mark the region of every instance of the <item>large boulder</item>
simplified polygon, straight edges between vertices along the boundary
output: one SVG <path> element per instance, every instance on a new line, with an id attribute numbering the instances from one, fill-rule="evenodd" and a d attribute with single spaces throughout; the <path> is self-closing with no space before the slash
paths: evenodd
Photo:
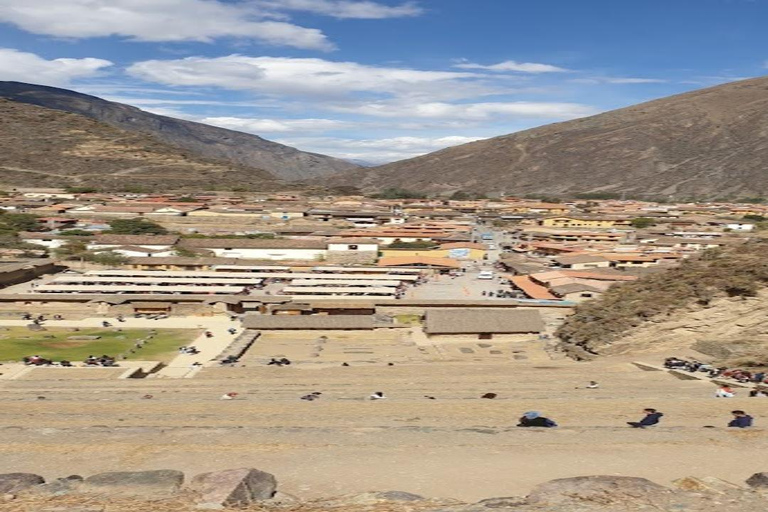
<path id="1" fill-rule="evenodd" d="M 191 481 L 190 488 L 199 494 L 198 505 L 207 508 L 222 508 L 226 506 L 245 506 L 259 501 L 271 499 L 275 495 L 277 484 L 275 477 L 271 474 L 250 468 L 211 472 L 197 475 Z"/>
<path id="2" fill-rule="evenodd" d="M 750 487 L 755 488 L 764 489 L 768 489 L 768 472 L 760 472 L 754 474 L 745 481 Z"/>
<path id="3" fill-rule="evenodd" d="M 529 503 L 540 505 L 554 505 L 587 501 L 606 504 L 617 502 L 622 503 L 646 503 L 671 494 L 671 490 L 643 478 L 615 476 L 586 476 L 553 480 L 539 485 L 530 493 L 527 499 Z"/>
<path id="4" fill-rule="evenodd" d="M 29 473 L 9 473 L 7 474 L 0 474 L 0 494 L 13 493 L 25 490 L 35 486 L 40 485 L 45 483 L 45 479 L 41 476 Z"/>
<path id="5" fill-rule="evenodd" d="M 114 472 L 102 473 L 86 478 L 79 488 L 80 492 L 128 497 L 147 498 L 147 499 L 168 497 L 178 493 L 184 480 L 184 473 L 174 470 L 155 470 L 153 471 L 125 472 Z"/>
<path id="6" fill-rule="evenodd" d="M 41 485 L 34 487 L 29 490 L 32 493 L 37 495 L 54 496 L 60 496 L 69 494 L 77 491 L 84 481 L 83 477 L 76 475 L 72 475 L 67 477 L 57 479 Z"/>

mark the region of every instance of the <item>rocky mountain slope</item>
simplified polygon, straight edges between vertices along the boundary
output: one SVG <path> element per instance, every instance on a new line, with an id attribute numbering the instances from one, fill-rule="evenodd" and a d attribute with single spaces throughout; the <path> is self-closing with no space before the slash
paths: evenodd
<path id="1" fill-rule="evenodd" d="M 268 190 L 280 187 L 281 183 L 266 171 L 225 164 L 191 155 L 189 152 L 164 144 L 149 136 L 119 129 L 84 116 L 17 102 L 0 99 L 0 183 L 4 186 L 91 186 L 107 190 L 127 190 L 131 187 L 140 187 L 150 190 L 164 190 L 194 188 L 198 190 L 210 187 L 250 187 L 259 190 Z"/>
<path id="2" fill-rule="evenodd" d="M 686 93 L 586 118 L 555 124 L 450 148 L 426 155 L 374 168 L 345 173 L 335 178 L 336 183 L 372 189 L 395 187 L 437 193 L 461 190 L 523 194 L 569 195 L 601 192 L 626 193 L 632 196 L 686 198 L 745 197 L 768 196 L 768 76 Z"/>
<path id="3" fill-rule="evenodd" d="M 563 350 L 578 359 L 590 359 L 598 355 L 632 354 L 691 349 L 710 355 L 722 364 L 742 366 L 762 366 L 768 364 L 768 327 L 764 321 L 768 312 L 768 267 L 764 259 L 768 241 L 756 240 L 725 249 L 706 251 L 699 259 L 686 261 L 679 267 L 645 277 L 637 281 L 613 288 L 599 299 L 581 304 L 557 332 Z"/>
<path id="4" fill-rule="evenodd" d="M 143 134 L 163 143 L 182 149 L 188 154 L 209 160 L 215 160 L 227 165 L 267 171 L 279 179 L 288 180 L 297 180 L 323 176 L 337 172 L 358 168 L 353 163 L 323 155 L 305 152 L 249 134 L 202 124 L 149 113 L 128 105 L 107 101 L 100 98 L 63 89 L 17 82 L 0 82 L 0 98 L 83 115 L 120 129 Z"/>

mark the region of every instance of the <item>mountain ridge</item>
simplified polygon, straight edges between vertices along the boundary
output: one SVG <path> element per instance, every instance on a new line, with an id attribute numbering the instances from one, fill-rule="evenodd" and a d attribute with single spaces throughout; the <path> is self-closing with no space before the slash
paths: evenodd
<path id="1" fill-rule="evenodd" d="M 0 81 L 0 98 L 81 115 L 94 119 L 120 129 L 150 136 L 158 141 L 178 148 L 204 159 L 217 161 L 221 164 L 267 171 L 280 180 L 295 181 L 320 177 L 338 172 L 358 168 L 354 163 L 324 155 L 306 152 L 265 139 L 256 135 L 150 113 L 135 107 L 66 89 L 11 81 Z"/>
<path id="2" fill-rule="evenodd" d="M 768 77 L 759 77 L 675 95 L 575 120 L 566 121 L 444 149 L 433 153 L 372 168 L 345 172 L 330 177 L 329 182 L 338 185 L 354 185 L 368 191 L 393 187 L 445 194 L 460 190 L 479 192 L 503 192 L 509 195 L 536 195 L 569 196 L 592 193 L 627 194 L 635 196 L 678 198 L 751 197 L 758 195 L 768 197 L 768 163 Z"/>

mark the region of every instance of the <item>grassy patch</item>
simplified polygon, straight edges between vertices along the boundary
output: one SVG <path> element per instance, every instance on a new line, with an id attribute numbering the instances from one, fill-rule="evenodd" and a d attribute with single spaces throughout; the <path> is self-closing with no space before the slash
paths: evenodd
<path id="1" fill-rule="evenodd" d="M 400 315 L 395 315 L 395 319 L 396 319 L 398 323 L 402 324 L 413 325 L 420 325 L 421 321 L 421 316 L 413 314 L 402 314 Z"/>
<path id="2" fill-rule="evenodd" d="M 141 360 L 154 360 L 166 362 L 175 357 L 179 346 L 188 345 L 198 336 L 199 332 L 193 329 L 158 329 L 152 338 L 133 354 L 129 353 L 137 341 L 145 338 L 151 334 L 151 329 L 126 329 L 122 331 L 100 328 L 74 330 L 73 328 L 47 328 L 43 331 L 32 331 L 24 327 L 0 328 L 0 361 L 20 361 L 24 356 L 37 355 L 57 361 L 64 359 L 72 361 L 81 361 L 90 355 L 100 356 L 104 354 L 116 357 L 121 354 L 126 354 L 128 359 Z M 100 336 L 95 340 L 71 340 L 71 336 Z"/>

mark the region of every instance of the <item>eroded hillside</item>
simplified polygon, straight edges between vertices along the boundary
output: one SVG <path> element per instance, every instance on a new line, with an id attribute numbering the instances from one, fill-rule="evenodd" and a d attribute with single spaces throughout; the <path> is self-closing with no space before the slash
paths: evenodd
<path id="1" fill-rule="evenodd" d="M 121 130 L 80 115 L 0 99 L 0 115 L 3 120 L 0 126 L 0 183 L 6 186 L 96 186 L 102 189 L 124 189 L 131 186 L 141 186 L 150 189 L 167 189 L 246 186 L 262 189 L 273 189 L 279 186 L 279 181 L 266 172 L 221 164 L 194 157 L 184 151 L 161 143 L 147 136 Z"/>
<path id="2" fill-rule="evenodd" d="M 582 304 L 558 331 L 562 349 L 574 357 L 587 359 L 599 355 L 670 350 L 693 348 L 727 364 L 765 365 L 768 361 L 768 263 L 765 259 L 768 241 L 756 240 L 726 249 L 706 251 L 697 259 L 684 262 L 681 266 L 612 289 L 600 299 Z"/>

